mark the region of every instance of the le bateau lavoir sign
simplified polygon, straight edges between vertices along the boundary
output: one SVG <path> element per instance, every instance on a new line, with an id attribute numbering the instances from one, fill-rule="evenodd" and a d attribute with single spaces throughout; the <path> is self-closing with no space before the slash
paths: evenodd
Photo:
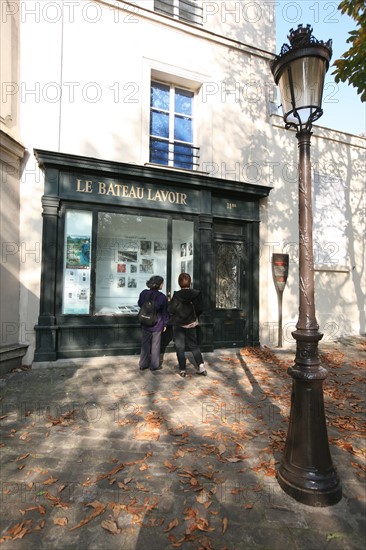
<path id="1" fill-rule="evenodd" d="M 184 192 L 163 186 L 155 186 L 151 184 L 147 184 L 123 183 L 113 179 L 101 181 L 88 177 L 80 178 L 70 177 L 70 174 L 61 174 L 60 196 L 67 198 L 71 198 L 84 201 L 98 202 L 102 201 L 117 204 L 135 206 L 143 205 L 155 208 L 172 209 L 176 208 L 180 210 L 184 209 L 185 211 L 196 212 L 199 207 L 199 194 L 196 190 L 191 190 Z"/>

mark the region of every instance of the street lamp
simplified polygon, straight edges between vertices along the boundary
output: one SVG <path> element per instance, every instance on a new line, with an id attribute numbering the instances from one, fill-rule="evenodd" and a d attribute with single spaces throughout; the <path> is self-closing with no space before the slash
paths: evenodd
<path id="1" fill-rule="evenodd" d="M 321 103 L 325 76 L 332 53 L 331 40 L 326 43 L 319 41 L 312 36 L 312 27 L 299 25 L 296 30 L 291 29 L 288 38 L 291 45 L 284 44 L 279 55 L 272 61 L 271 68 L 275 82 L 279 86 L 286 128 L 295 128 L 299 151 L 299 318 L 293 336 L 296 341 L 296 351 L 295 364 L 288 369 L 288 374 L 293 378 L 292 387 L 290 419 L 284 453 L 277 475 L 278 482 L 282 489 L 297 501 L 312 506 L 329 506 L 337 503 L 342 497 L 341 484 L 331 458 L 328 440 L 323 397 L 323 382 L 327 375 L 327 370 L 321 365 L 318 350 L 318 343 L 322 337 L 315 315 L 314 292 L 314 272 L 312 226 L 312 206 L 310 144 L 312 123 L 323 114 Z"/>

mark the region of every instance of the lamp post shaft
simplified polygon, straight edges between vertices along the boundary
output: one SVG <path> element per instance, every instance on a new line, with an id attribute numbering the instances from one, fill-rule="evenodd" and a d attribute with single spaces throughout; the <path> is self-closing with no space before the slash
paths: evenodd
<path id="1" fill-rule="evenodd" d="M 298 194 L 299 226 L 299 317 L 296 329 L 301 330 L 305 329 L 317 331 L 319 327 L 316 320 L 315 314 L 314 291 L 314 272 L 313 249 L 312 226 L 312 201 L 311 178 L 310 141 L 312 133 L 306 129 L 296 134 L 298 140 L 299 154 L 299 181 Z"/>
<path id="2" fill-rule="evenodd" d="M 326 424 L 323 396 L 323 382 L 327 375 L 327 370 L 321 366 L 318 350 L 318 343 L 322 337 L 315 316 L 314 291 L 314 272 L 312 230 L 312 195 L 311 191 L 310 130 L 301 130 L 296 134 L 299 147 L 299 317 L 296 329 L 292 334 L 296 341 L 296 351 L 295 364 L 287 370 L 293 380 L 292 385 L 290 420 L 283 458 L 277 475 L 279 483 L 283 490 L 298 501 L 313 506 L 327 506 L 337 503 L 342 495 L 341 484 L 332 463 L 329 447 Z"/>

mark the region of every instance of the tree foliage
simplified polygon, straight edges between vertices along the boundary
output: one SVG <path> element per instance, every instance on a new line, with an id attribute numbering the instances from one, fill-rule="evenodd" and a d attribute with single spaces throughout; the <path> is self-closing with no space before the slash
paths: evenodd
<path id="1" fill-rule="evenodd" d="M 346 14 L 351 17 L 356 21 L 356 29 L 350 32 L 347 41 L 351 46 L 342 56 L 342 57 L 334 62 L 335 70 L 332 74 L 335 75 L 335 80 L 338 84 L 339 81 L 346 82 L 353 85 L 357 89 L 357 93 L 361 95 L 361 102 L 366 102 L 366 5 L 365 0 L 342 0 L 338 7 L 342 14 Z"/>

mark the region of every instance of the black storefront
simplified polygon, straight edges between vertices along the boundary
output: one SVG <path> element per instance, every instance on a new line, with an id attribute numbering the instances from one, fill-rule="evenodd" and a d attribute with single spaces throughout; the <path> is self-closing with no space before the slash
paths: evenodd
<path id="1" fill-rule="evenodd" d="M 36 332 L 35 362 L 65 358 L 135 354 L 140 352 L 140 328 L 136 318 L 138 296 L 152 274 L 162 275 L 165 281 L 163 290 L 169 297 L 177 288 L 177 277 L 182 270 L 190 273 L 195 287 L 203 290 L 204 312 L 200 318 L 200 342 L 203 351 L 211 351 L 215 348 L 259 345 L 259 200 L 269 195 L 270 187 L 214 178 L 198 173 L 112 162 L 40 150 L 35 150 L 37 160 L 45 175 L 43 207 L 42 267 L 41 278 L 40 311 Z M 164 348 L 172 351 L 171 329 L 164 334 Z"/>

